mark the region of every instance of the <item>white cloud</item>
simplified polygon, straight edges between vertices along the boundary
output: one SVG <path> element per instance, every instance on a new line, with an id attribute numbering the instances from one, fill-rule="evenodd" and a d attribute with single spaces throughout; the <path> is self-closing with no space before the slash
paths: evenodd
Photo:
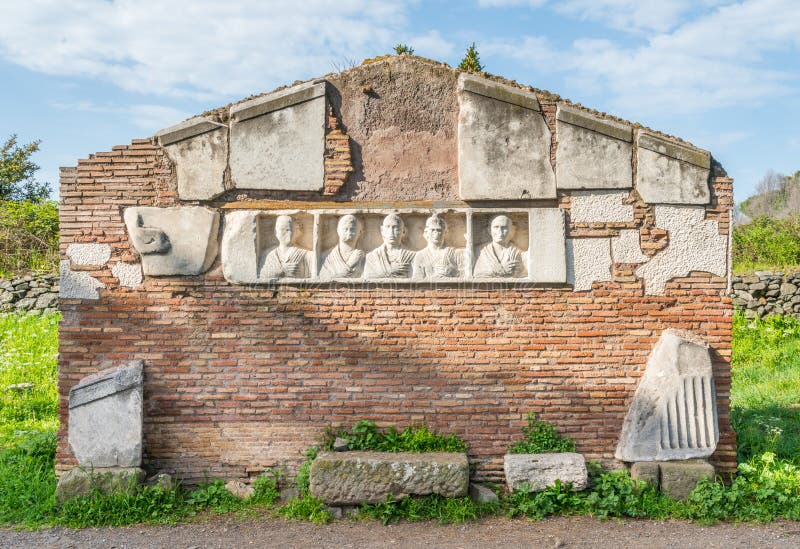
<path id="1" fill-rule="evenodd" d="M 618 30 L 631 31 L 650 31 L 665 32 L 671 30 L 682 21 L 684 17 L 694 9 L 722 4 L 733 0 L 573 0 L 562 0 L 553 7 L 557 12 L 583 20 L 596 21 Z"/>
<path id="2" fill-rule="evenodd" d="M 425 34 L 412 37 L 408 39 L 408 44 L 414 48 L 415 54 L 437 60 L 444 59 L 450 56 L 454 50 L 454 44 L 442 37 L 438 31 L 431 31 Z"/>
<path id="3" fill-rule="evenodd" d="M 181 3 L 152 0 L 76 0 L 69 2 L 54 0 L 30 0 L 26 2 L 4 3 L 0 10 L 0 57 L 33 70 L 49 74 L 88 77 L 111 82 L 125 89 L 137 92 L 185 96 L 203 100 L 267 90 L 298 78 L 316 76 L 330 71 L 333 62 L 343 59 L 359 59 L 391 48 L 393 38 L 406 21 L 406 7 L 398 0 L 307 0 L 300 2 L 253 0 L 197 0 Z"/>
<path id="4" fill-rule="evenodd" d="M 735 5 L 724 6 L 681 25 L 669 33 L 655 34 L 639 45 L 630 46 L 606 39 L 577 39 L 567 50 L 554 48 L 543 37 L 527 37 L 517 42 L 492 45 L 486 50 L 509 57 L 540 71 L 560 71 L 571 86 L 588 89 L 587 95 L 611 95 L 614 109 L 643 114 L 677 112 L 684 113 L 761 102 L 797 90 L 798 76 L 785 66 L 765 64 L 767 54 L 778 52 L 796 57 L 800 44 L 800 3 L 795 0 L 747 0 Z"/>
<path id="5" fill-rule="evenodd" d="M 547 0 L 477 0 L 480 7 L 508 7 L 523 6 L 538 7 L 547 3 Z"/>
<path id="6" fill-rule="evenodd" d="M 80 101 L 71 103 L 51 102 L 49 106 L 62 111 L 74 111 L 109 114 L 125 118 L 136 127 L 153 133 L 158 130 L 178 123 L 188 118 L 190 114 L 182 110 L 167 106 L 152 104 L 135 104 L 122 106 L 110 104 L 101 105 L 88 101 Z"/>

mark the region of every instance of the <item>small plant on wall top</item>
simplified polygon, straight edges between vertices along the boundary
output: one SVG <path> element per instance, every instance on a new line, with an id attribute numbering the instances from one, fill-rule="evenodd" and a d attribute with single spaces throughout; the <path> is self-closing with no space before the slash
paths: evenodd
<path id="1" fill-rule="evenodd" d="M 554 425 L 543 421 L 536 420 L 534 413 L 529 413 L 527 416 L 528 425 L 522 428 L 524 438 L 508 448 L 508 453 L 513 454 L 528 454 L 545 453 L 574 452 L 576 448 L 574 439 L 564 437 L 558 433 Z"/>

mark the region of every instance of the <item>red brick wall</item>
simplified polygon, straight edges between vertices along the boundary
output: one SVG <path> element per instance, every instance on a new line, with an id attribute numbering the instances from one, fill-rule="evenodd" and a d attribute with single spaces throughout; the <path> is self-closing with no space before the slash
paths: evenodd
<path id="1" fill-rule="evenodd" d="M 160 149 L 145 139 L 80 161 L 77 168 L 62 170 L 61 205 L 62 253 L 69 243 L 84 241 L 110 243 L 113 255 L 108 265 L 91 273 L 107 285 L 98 301 L 62 300 L 63 319 L 60 332 L 59 384 L 62 428 L 59 435 L 57 470 L 62 471 L 75 464 L 66 443 L 68 389 L 107 360 L 143 359 L 145 364 L 145 462 L 151 469 L 172 472 L 189 482 L 215 476 L 243 477 L 270 467 L 285 467 L 292 475 L 303 460 L 302 453 L 328 427 L 370 418 L 386 426 L 423 422 L 440 431 L 460 435 L 469 445 L 477 479 L 501 481 L 504 449 L 520 436 L 526 413 L 533 411 L 574 439 L 588 459 L 611 463 L 623 420 L 652 346 L 666 327 L 691 330 L 711 344 L 720 416 L 720 444 L 711 462 L 729 472 L 735 467 L 735 438 L 728 421 L 732 308 L 724 278 L 698 273 L 670 282 L 663 296 L 644 296 L 642 282 L 633 276 L 631 266 L 615 265 L 613 282 L 596 284 L 591 292 L 573 292 L 570 288 L 421 286 L 417 287 L 255 287 L 230 285 L 222 276 L 219 260 L 205 276 L 146 278 L 142 289 L 121 288 L 109 269 L 118 261 L 135 260 L 121 216 L 124 207 L 175 204 L 174 176 Z M 720 230 L 726 233 L 732 180 L 717 177 L 708 216 L 721 221 Z M 572 227 L 575 235 L 611 234 L 616 227 Z M 635 227 L 647 230 L 648 207 L 638 205 Z M 568 196 L 559 205 L 568 210 Z"/>

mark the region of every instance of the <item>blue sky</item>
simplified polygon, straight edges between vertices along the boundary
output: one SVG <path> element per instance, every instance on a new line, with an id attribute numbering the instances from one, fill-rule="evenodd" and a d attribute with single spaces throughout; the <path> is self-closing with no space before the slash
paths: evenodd
<path id="1" fill-rule="evenodd" d="M 75 165 L 77 159 L 155 132 L 197 113 L 295 81 L 319 76 L 390 51 L 399 41 L 413 46 L 417 54 L 456 65 L 473 40 L 488 71 L 683 138 L 711 151 L 735 180 L 737 202 L 752 194 L 759 179 L 770 169 L 787 174 L 800 169 L 800 0 L 500 0 L 408 2 L 354 0 L 283 2 L 260 0 L 171 0 L 3 0 L 0 13 L 0 140 L 15 132 L 23 142 L 41 138 L 39 178 L 57 185 L 59 166 Z"/>

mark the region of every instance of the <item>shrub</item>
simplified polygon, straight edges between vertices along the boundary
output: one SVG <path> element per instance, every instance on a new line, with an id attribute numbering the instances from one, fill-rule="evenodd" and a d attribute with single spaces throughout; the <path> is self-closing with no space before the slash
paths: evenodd
<path id="1" fill-rule="evenodd" d="M 527 417 L 528 425 L 522 428 L 524 438 L 510 447 L 509 446 L 508 453 L 517 454 L 552 453 L 561 452 L 574 452 L 576 447 L 574 440 L 560 435 L 552 424 L 534 419 L 536 414 L 530 413 Z"/>
<path id="2" fill-rule="evenodd" d="M 267 470 L 261 475 L 255 479 L 252 485 L 254 491 L 247 502 L 271 507 L 280 496 L 279 487 L 280 473 L 271 470 Z"/>
<path id="3" fill-rule="evenodd" d="M 747 272 L 756 270 L 775 269 L 779 270 L 797 268 L 800 264 L 800 216 L 779 219 L 763 216 L 755 219 L 747 224 L 735 226 L 733 230 L 733 271 L 738 272 Z"/>
<path id="4" fill-rule="evenodd" d="M 6 277 L 30 271 L 56 271 L 58 267 L 58 241 L 59 237 L 58 214 L 58 204 L 53 201 L 0 201 L 0 276 Z"/>

